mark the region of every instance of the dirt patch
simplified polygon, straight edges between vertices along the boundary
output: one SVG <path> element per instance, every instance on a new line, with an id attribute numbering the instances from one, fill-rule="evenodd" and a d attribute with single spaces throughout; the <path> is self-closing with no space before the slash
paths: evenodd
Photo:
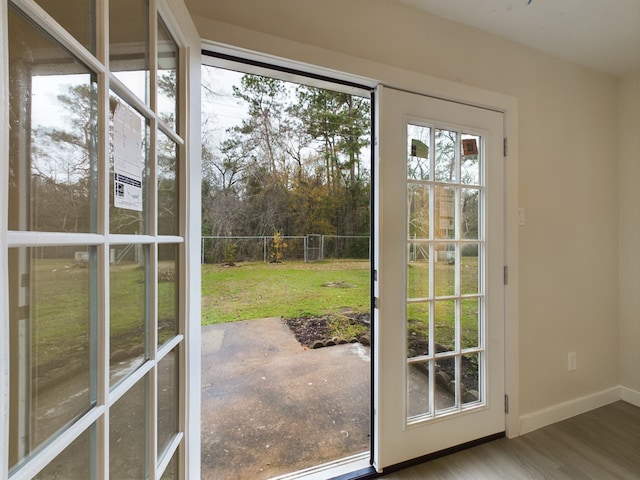
<path id="1" fill-rule="evenodd" d="M 319 317 L 302 317 L 283 319 L 283 321 L 292 332 L 297 341 L 304 347 L 308 349 L 314 349 L 344 343 L 359 342 L 366 346 L 370 345 L 370 315 L 366 313 L 358 313 L 348 311 L 339 313 L 342 322 L 360 323 L 367 326 L 367 333 L 356 336 L 340 337 L 335 334 L 335 316 L 330 315 Z M 478 371 L 477 356 L 469 355 L 461 358 L 462 375 L 461 382 L 467 390 L 478 390 Z M 414 334 L 408 338 L 409 356 L 429 355 L 428 340 L 420 335 Z M 438 377 L 438 381 L 455 378 L 455 358 L 441 358 L 436 360 L 436 371 L 446 373 L 446 377 Z M 435 348 L 436 354 L 446 352 L 450 349 L 436 343 Z M 449 380 L 443 382 L 448 384 Z"/>
<path id="2" fill-rule="evenodd" d="M 310 349 L 339 344 L 359 342 L 365 345 L 370 345 L 370 317 L 369 313 L 342 312 L 337 315 L 330 315 L 319 317 L 302 317 L 283 319 L 283 321 L 292 332 L 297 341 L 304 347 Z M 365 328 L 354 329 L 362 333 L 340 335 L 339 331 L 336 331 L 336 322 L 348 328 L 338 329 L 347 332 L 351 331 L 348 327 L 350 324 L 356 326 L 365 326 Z"/>

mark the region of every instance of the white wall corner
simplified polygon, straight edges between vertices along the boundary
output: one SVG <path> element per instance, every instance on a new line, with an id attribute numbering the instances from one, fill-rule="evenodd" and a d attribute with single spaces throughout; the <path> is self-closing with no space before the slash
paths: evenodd
<path id="1" fill-rule="evenodd" d="M 546 426 L 607 405 L 623 399 L 623 387 L 617 386 L 593 394 L 581 397 L 534 412 L 524 415 L 520 417 L 520 434 L 523 435 Z M 628 398 L 635 398 L 636 401 L 640 401 L 640 393 L 628 389 L 624 389 L 629 391 Z M 628 400 L 625 400 L 638 405 L 640 405 Z"/>

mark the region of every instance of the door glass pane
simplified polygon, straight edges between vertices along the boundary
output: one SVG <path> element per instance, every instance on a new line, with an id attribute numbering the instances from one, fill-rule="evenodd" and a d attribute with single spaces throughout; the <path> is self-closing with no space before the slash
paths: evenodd
<path id="1" fill-rule="evenodd" d="M 460 272 L 461 280 L 460 291 L 461 295 L 480 294 L 479 272 L 480 250 L 480 245 L 475 243 L 464 243 L 461 248 L 461 263 Z"/>
<path id="2" fill-rule="evenodd" d="M 158 16 L 158 103 L 157 108 L 160 118 L 172 129 L 176 130 L 177 95 L 178 91 L 177 74 L 178 48 L 162 19 Z"/>
<path id="3" fill-rule="evenodd" d="M 415 304 L 408 304 L 407 309 L 408 335 L 407 344 L 408 349 L 407 358 L 429 355 L 430 313 L 430 303 L 417 303 Z"/>
<path id="4" fill-rule="evenodd" d="M 110 268 L 110 372 L 111 386 L 138 368 L 148 357 L 148 344 L 147 325 L 149 289 L 148 261 L 149 257 L 149 245 L 131 244 L 114 246 L 111 253 L 112 261 Z"/>
<path id="5" fill-rule="evenodd" d="M 92 451 L 95 447 L 94 436 L 95 438 L 95 425 L 84 432 L 73 442 L 34 478 L 38 480 L 85 480 L 97 477 L 92 472 L 92 464 L 91 459 L 93 455 Z"/>
<path id="6" fill-rule="evenodd" d="M 147 478 L 148 466 L 148 437 L 147 433 L 148 419 L 148 406 L 147 402 L 148 376 L 145 376 L 122 396 L 109 410 L 109 461 L 110 479 L 143 480 Z"/>
<path id="7" fill-rule="evenodd" d="M 178 267 L 177 263 L 178 253 L 178 245 L 174 244 L 160 244 L 158 247 L 158 344 L 161 345 L 174 337 L 178 332 L 177 312 L 178 300 L 177 278 Z"/>
<path id="8" fill-rule="evenodd" d="M 410 239 L 430 239 L 430 212 L 429 208 L 430 202 L 430 187 L 420 184 L 408 183 L 407 201 L 409 216 L 408 234 Z"/>
<path id="9" fill-rule="evenodd" d="M 434 281 L 435 297 L 452 296 L 456 294 L 456 279 L 457 263 L 456 244 L 450 243 L 438 243 L 434 245 L 435 266 L 434 271 Z"/>
<path id="10" fill-rule="evenodd" d="M 158 390 L 157 394 L 158 402 L 158 453 L 160 457 L 167 446 L 178 430 L 178 367 L 177 363 L 178 359 L 177 350 L 175 349 L 169 353 L 159 362 L 158 369 Z"/>
<path id="11" fill-rule="evenodd" d="M 95 366 L 95 333 L 96 317 L 92 304 L 95 300 L 91 286 L 96 277 L 96 249 L 92 247 L 69 247 L 9 248 L 10 344 L 10 393 L 10 465 L 16 465 L 35 449 L 89 409 L 95 402 L 95 379 L 92 375 L 92 365 Z"/>
<path id="12" fill-rule="evenodd" d="M 430 281 L 429 244 L 410 243 L 409 246 L 409 253 L 410 259 L 407 270 L 408 274 L 408 299 L 417 299 L 430 297 Z"/>
<path id="13" fill-rule="evenodd" d="M 408 151 L 407 176 L 409 179 L 424 180 L 431 180 L 430 174 L 431 170 L 429 153 L 430 149 L 431 128 L 427 127 L 408 124 L 407 128 L 408 132 Z"/>
<path id="14" fill-rule="evenodd" d="M 158 135 L 157 193 L 158 191 L 158 235 L 178 235 L 178 219 L 177 215 L 178 201 L 178 189 L 177 176 L 178 162 L 177 153 L 178 151 L 177 144 L 159 130 Z"/>
<path id="15" fill-rule="evenodd" d="M 434 413 L 432 405 L 435 405 L 435 412 L 441 412 L 449 410 L 456 405 L 455 396 L 455 358 L 448 358 L 435 362 L 431 361 L 419 362 L 409 362 L 408 367 L 407 396 L 407 414 L 410 422 L 420 421 L 425 417 L 433 417 Z M 433 371 L 433 381 L 429 380 Z"/>
<path id="16" fill-rule="evenodd" d="M 461 301 L 461 349 L 476 348 L 480 346 L 480 338 L 479 334 L 480 320 L 479 312 L 480 312 L 480 298 L 463 298 Z"/>
<path id="17" fill-rule="evenodd" d="M 438 398 L 436 402 L 436 413 L 447 411 L 459 404 L 456 400 L 456 390 L 459 379 L 457 367 L 457 361 L 458 357 L 453 356 L 444 358 L 438 358 L 435 364 L 435 376 L 437 388 Z"/>
<path id="18" fill-rule="evenodd" d="M 461 183 L 469 185 L 480 185 L 480 145 L 481 137 L 467 134 L 463 134 L 461 137 L 461 147 L 462 151 L 461 156 Z"/>
<path id="19" fill-rule="evenodd" d="M 461 358 L 461 377 L 461 395 L 463 404 L 470 404 L 482 401 L 481 391 L 481 374 L 480 363 L 481 353 L 473 353 L 471 354 L 463 355 Z"/>
<path id="20" fill-rule="evenodd" d="M 148 205 L 149 187 L 149 125 L 143 116 L 113 93 L 110 102 L 111 121 L 110 176 L 110 233 L 127 234 L 149 234 L 149 209 Z"/>
<path id="21" fill-rule="evenodd" d="M 430 393 L 429 370 L 431 362 L 413 362 L 409 363 L 408 368 L 407 395 L 407 408 L 409 417 L 415 417 L 431 413 L 430 402 Z"/>
<path id="22" fill-rule="evenodd" d="M 456 166 L 456 145 L 457 133 L 454 131 L 435 129 L 435 180 L 438 182 L 457 182 L 458 176 Z"/>
<path id="23" fill-rule="evenodd" d="M 10 119 L 9 212 L 9 230 L 65 232 L 96 232 L 97 158 L 97 104 L 95 75 L 37 29 L 10 5 L 9 16 Z"/>
<path id="24" fill-rule="evenodd" d="M 119 79 L 135 94 L 144 102 L 149 103 L 150 82 L 149 67 L 149 15 L 148 0 L 109 0 L 109 14 L 110 68 L 113 74 Z"/>
<path id="25" fill-rule="evenodd" d="M 435 316 L 434 320 L 435 330 L 436 353 L 450 351 L 454 351 L 456 347 L 455 308 L 457 302 L 453 300 L 435 301 Z"/>
<path id="26" fill-rule="evenodd" d="M 462 188 L 460 191 L 460 210 L 461 232 L 461 239 L 479 239 L 479 219 L 480 207 L 479 203 L 480 193 L 479 189 Z"/>
<path id="27" fill-rule="evenodd" d="M 95 0 L 84 0 L 74 1 L 73 8 L 69 8 L 69 4 L 68 0 L 35 0 L 37 3 L 90 52 L 95 54 L 95 29 L 96 25 L 95 4 Z"/>
<path id="28" fill-rule="evenodd" d="M 435 206 L 434 233 L 434 237 L 438 239 L 452 239 L 456 237 L 455 210 L 455 203 L 456 189 L 452 187 L 435 186 Z"/>

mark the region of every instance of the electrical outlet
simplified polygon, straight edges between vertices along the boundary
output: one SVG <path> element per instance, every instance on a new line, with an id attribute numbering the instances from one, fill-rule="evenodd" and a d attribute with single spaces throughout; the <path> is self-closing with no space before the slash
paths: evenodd
<path id="1" fill-rule="evenodd" d="M 518 211 L 518 225 L 523 226 L 526 224 L 525 217 L 525 209 L 523 208 L 519 208 Z"/>
<path id="2" fill-rule="evenodd" d="M 576 352 L 569 352 L 568 355 L 568 370 L 570 371 L 574 371 L 577 369 L 576 356 Z"/>

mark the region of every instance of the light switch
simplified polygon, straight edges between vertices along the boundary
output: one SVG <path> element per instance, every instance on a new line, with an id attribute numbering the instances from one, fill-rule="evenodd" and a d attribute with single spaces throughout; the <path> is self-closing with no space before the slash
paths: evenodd
<path id="1" fill-rule="evenodd" d="M 570 371 L 574 371 L 577 369 L 576 356 L 576 352 L 569 352 L 568 355 L 568 370 Z"/>

